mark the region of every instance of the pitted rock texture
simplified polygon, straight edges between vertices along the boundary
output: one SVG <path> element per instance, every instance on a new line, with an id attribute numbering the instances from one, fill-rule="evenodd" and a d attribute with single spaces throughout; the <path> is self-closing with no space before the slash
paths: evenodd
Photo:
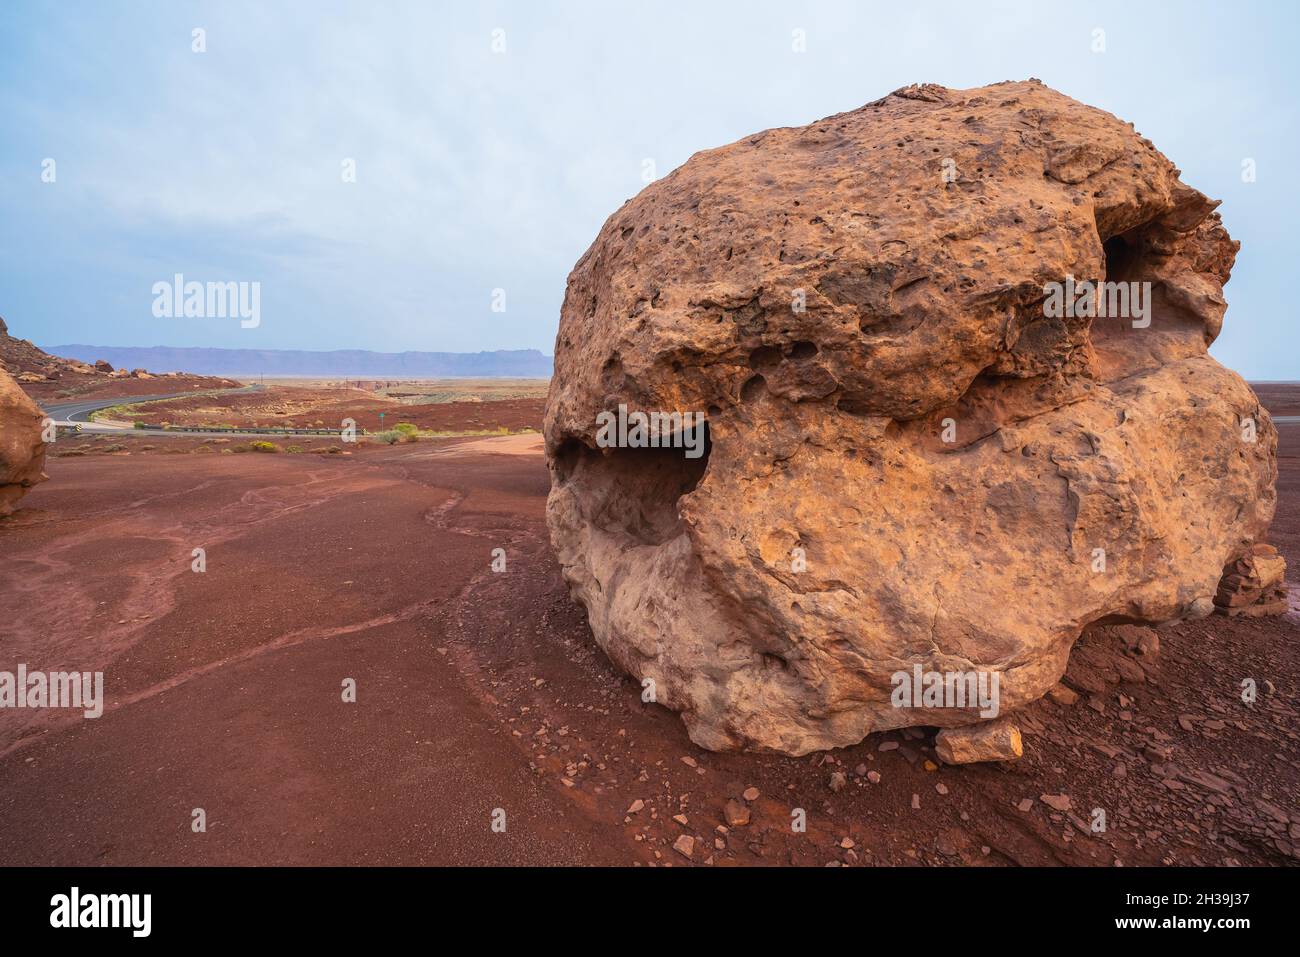
<path id="1" fill-rule="evenodd" d="M 614 213 L 568 278 L 544 431 L 553 475 L 547 520 L 565 577 L 606 654 L 684 718 L 692 740 L 709 749 L 757 748 L 796 754 L 855 743 L 872 731 L 911 725 L 954 727 L 981 721 L 975 708 L 893 708 L 890 677 L 898 671 L 998 671 L 1003 713 L 1042 696 L 1062 677 L 1071 645 L 1090 622 L 1151 622 L 1209 614 L 1223 568 L 1263 536 L 1275 508 L 1276 430 L 1246 383 L 1206 354 L 1227 309 L 1222 293 L 1237 251 L 1208 198 L 1180 182 L 1176 168 L 1129 125 L 1029 80 L 963 91 L 920 85 L 802 128 L 770 130 L 695 156 Z M 707 411 L 710 442 L 706 457 L 687 460 L 680 449 L 598 448 L 596 414 L 622 405 L 641 411 Z M 1046 318 L 1046 286 L 1067 278 L 1152 283 L 1150 325 L 1114 318 Z"/>
<path id="2" fill-rule="evenodd" d="M 0 518 L 12 513 L 17 502 L 30 488 L 45 478 L 42 472 L 45 458 L 45 447 L 42 437 L 43 414 L 34 401 L 26 395 L 11 376 L 0 370 Z"/>

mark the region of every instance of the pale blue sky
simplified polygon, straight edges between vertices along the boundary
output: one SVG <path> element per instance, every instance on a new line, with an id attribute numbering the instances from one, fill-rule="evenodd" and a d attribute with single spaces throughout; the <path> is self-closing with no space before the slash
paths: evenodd
<path id="1" fill-rule="evenodd" d="M 1132 122 L 1183 169 L 1185 181 L 1224 202 L 1220 212 L 1243 249 L 1227 293 L 1231 307 L 1215 355 L 1252 378 L 1300 378 L 1290 284 L 1297 272 L 1297 13 L 1295 1 L 1215 3 L 893 2 L 373 2 L 6 2 L 0 14 L 0 308 L 14 333 L 41 343 L 453 351 L 532 347 L 551 353 L 566 275 L 610 213 L 640 188 L 644 158 L 664 174 L 696 152 L 771 126 L 797 125 L 853 108 L 913 81 L 964 87 L 1030 76 Z M 262 323 L 254 330 L 223 319 L 155 319 L 150 286 L 178 272 L 197 280 L 256 280 L 262 283 Z M 206 28 L 207 53 L 190 51 L 194 27 Z M 358 182 L 341 182 L 341 162 L 355 157 Z M 806 30 L 807 53 L 791 52 L 791 30 Z M 56 159 L 57 182 L 41 183 L 41 162 Z M 506 289 L 506 313 L 491 311 L 492 289 Z M 1257 182 L 1242 183 L 1241 162 L 1255 159 Z M 506 53 L 492 53 L 492 30 L 504 29 Z M 1105 29 L 1105 53 L 1090 48 L 1097 27 Z"/>

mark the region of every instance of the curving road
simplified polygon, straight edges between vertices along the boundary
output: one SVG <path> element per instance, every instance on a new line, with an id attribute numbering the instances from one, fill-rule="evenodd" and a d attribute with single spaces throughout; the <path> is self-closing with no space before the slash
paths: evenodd
<path id="1" fill-rule="evenodd" d="M 92 423 L 90 416 L 93 412 L 118 405 L 189 397 L 195 395 L 212 395 L 258 391 L 264 386 L 253 384 L 235 389 L 215 390 L 195 390 L 163 394 L 90 399 L 68 402 L 41 404 L 44 411 L 58 424 Z"/>
<path id="2" fill-rule="evenodd" d="M 250 385 L 233 389 L 192 391 L 160 394 L 91 399 L 45 404 L 41 407 L 57 425 L 77 426 L 80 431 L 110 433 L 122 435 L 210 435 L 212 430 L 192 430 L 176 428 L 166 429 L 122 427 L 94 422 L 91 417 L 94 412 L 114 406 L 189 397 L 196 395 L 213 395 L 255 392 L 265 388 L 259 384 Z M 280 435 L 287 434 L 297 434 L 308 430 L 238 430 L 240 434 Z M 318 430 L 311 430 L 311 434 L 317 434 Z"/>

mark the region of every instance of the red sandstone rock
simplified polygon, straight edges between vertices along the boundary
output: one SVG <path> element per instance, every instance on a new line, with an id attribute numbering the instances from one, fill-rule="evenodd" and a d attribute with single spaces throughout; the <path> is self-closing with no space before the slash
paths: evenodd
<path id="1" fill-rule="evenodd" d="M 692 739 L 708 749 L 761 748 L 796 754 L 855 743 L 872 731 L 912 725 L 962 726 L 982 720 L 973 707 L 893 707 L 892 677 L 918 664 L 928 671 L 997 673 L 1003 712 L 1037 699 L 1056 684 L 1082 628 L 1101 619 L 1155 622 L 1210 613 L 1222 571 L 1265 533 L 1275 505 L 1276 430 L 1247 384 L 1206 354 L 1227 309 L 1222 291 L 1237 251 L 1209 201 L 1130 125 L 1031 81 L 961 91 L 922 85 L 802 128 L 770 130 L 698 155 L 618 209 L 571 273 L 562 313 L 544 433 L 553 471 L 547 523 L 572 594 L 586 606 L 595 637 L 613 660 L 683 716 Z M 597 414 L 628 410 L 708 412 L 709 454 L 690 460 L 677 448 L 600 448 Z M 1149 284 L 1146 316 L 1055 315 L 1051 292 L 1074 280 Z"/>
<path id="2" fill-rule="evenodd" d="M 42 438 L 43 414 L 35 402 L 26 395 L 11 376 L 0 371 L 0 518 L 11 514 L 17 501 L 32 487 L 44 479 L 45 445 Z"/>
<path id="3" fill-rule="evenodd" d="M 1272 545 L 1257 542 L 1241 557 L 1226 566 L 1214 598 L 1215 607 L 1221 614 L 1257 616 L 1285 614 L 1288 610 L 1286 587 L 1284 583 L 1286 566 L 1285 560 Z"/>
<path id="4" fill-rule="evenodd" d="M 935 754 L 946 764 L 960 764 L 1018 760 L 1023 754 L 1022 738 L 1018 726 L 1005 719 L 940 731 L 935 740 Z"/>

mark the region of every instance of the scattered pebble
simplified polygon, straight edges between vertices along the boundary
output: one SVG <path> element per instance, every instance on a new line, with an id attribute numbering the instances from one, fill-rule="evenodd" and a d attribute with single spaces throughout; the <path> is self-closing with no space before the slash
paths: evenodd
<path id="1" fill-rule="evenodd" d="M 750 811 L 747 806 L 731 798 L 726 803 L 724 810 L 724 819 L 729 827 L 739 827 L 748 825 L 750 818 Z"/>

